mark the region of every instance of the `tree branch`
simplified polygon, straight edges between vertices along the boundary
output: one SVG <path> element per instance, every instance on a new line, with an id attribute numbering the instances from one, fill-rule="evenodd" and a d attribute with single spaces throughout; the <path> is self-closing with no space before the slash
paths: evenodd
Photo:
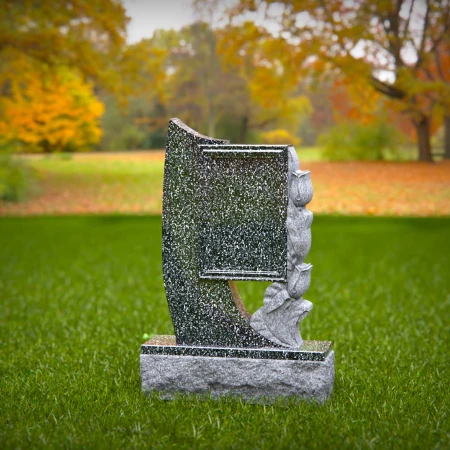
<path id="1" fill-rule="evenodd" d="M 434 52 L 434 53 L 436 65 L 437 70 L 442 81 L 444 81 L 447 85 L 449 82 L 445 76 L 444 72 L 442 68 L 440 57 L 440 55 L 438 51 Z"/>
<path id="2" fill-rule="evenodd" d="M 263 128 L 268 125 L 278 120 L 280 118 L 277 116 L 273 116 L 273 117 L 262 121 L 258 123 L 250 123 L 248 127 L 252 129 L 256 129 Z"/>
<path id="3" fill-rule="evenodd" d="M 372 85 L 376 90 L 385 95 L 392 98 L 399 99 L 404 99 L 406 96 L 405 92 L 391 85 L 385 83 L 373 76 L 372 75 L 370 80 Z"/>
<path id="4" fill-rule="evenodd" d="M 411 3 L 407 20 L 406 20 L 404 28 L 402 34 L 402 38 L 404 39 L 408 31 L 412 14 L 413 9 L 415 2 L 415 0 L 412 0 Z"/>
<path id="5" fill-rule="evenodd" d="M 414 67 L 417 69 L 419 68 L 422 62 L 423 58 L 423 54 L 425 45 L 427 30 L 429 22 L 429 15 L 430 9 L 429 0 L 426 0 L 425 5 L 426 3 L 426 10 L 423 25 L 423 30 L 420 43 L 417 61 Z"/>
<path id="6" fill-rule="evenodd" d="M 439 37 L 434 40 L 432 40 L 433 43 L 431 48 L 430 48 L 429 52 L 434 52 L 441 41 L 442 41 L 443 37 L 447 36 L 450 26 L 450 2 L 448 2 L 447 5 L 447 9 L 446 16 L 447 20 L 445 22 L 443 30 Z"/>

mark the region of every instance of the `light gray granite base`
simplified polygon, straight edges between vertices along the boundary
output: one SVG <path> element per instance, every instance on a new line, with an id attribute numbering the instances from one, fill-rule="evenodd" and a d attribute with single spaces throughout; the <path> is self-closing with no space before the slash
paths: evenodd
<path id="1" fill-rule="evenodd" d="M 316 361 L 222 357 L 174 355 L 140 354 L 140 361 L 142 388 L 144 392 L 159 391 L 163 398 L 170 399 L 177 394 L 193 393 L 198 394 L 210 394 L 212 398 L 219 398 L 223 396 L 239 396 L 248 401 L 269 402 L 278 397 L 296 397 L 302 399 L 324 402 L 331 394 L 334 381 L 334 353 L 332 350 L 324 361 Z"/>

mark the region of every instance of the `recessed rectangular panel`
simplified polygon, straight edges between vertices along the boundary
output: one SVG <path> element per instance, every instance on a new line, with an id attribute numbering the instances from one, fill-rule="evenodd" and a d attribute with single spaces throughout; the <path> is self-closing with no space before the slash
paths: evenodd
<path id="1" fill-rule="evenodd" d="M 200 168 L 199 201 L 199 250 L 199 276 L 204 279 L 237 280 L 273 280 L 286 281 L 287 251 L 287 232 L 286 225 L 288 185 L 288 146 L 265 146 L 220 145 L 216 146 L 201 146 Z"/>

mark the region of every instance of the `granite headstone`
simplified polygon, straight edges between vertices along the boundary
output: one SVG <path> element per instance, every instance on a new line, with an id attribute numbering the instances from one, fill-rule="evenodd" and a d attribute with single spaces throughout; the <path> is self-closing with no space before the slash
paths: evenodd
<path id="1" fill-rule="evenodd" d="M 168 304 L 176 336 L 157 336 L 141 346 L 141 376 L 143 391 L 159 391 L 165 397 L 170 398 L 179 393 L 209 394 L 215 397 L 231 395 L 254 401 L 270 400 L 280 395 L 323 401 L 331 394 L 334 380 L 334 354 L 329 341 L 302 341 L 299 329 L 300 321 L 311 311 L 312 303 L 302 297 L 309 287 L 312 265 L 303 262 L 310 249 L 312 213 L 305 208 L 312 198 L 313 192 L 309 171 L 301 171 L 294 147 L 287 145 L 231 145 L 227 142 L 200 135 L 177 119 L 172 119 L 169 124 L 164 176 L 163 203 L 163 275 Z M 245 309 L 234 280 L 269 280 L 274 282 L 266 289 L 262 306 L 252 315 Z"/>

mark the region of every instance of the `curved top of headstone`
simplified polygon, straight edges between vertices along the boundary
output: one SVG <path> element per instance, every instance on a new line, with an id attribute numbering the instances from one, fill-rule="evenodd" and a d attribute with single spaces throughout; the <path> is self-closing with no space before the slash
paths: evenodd
<path id="1" fill-rule="evenodd" d="M 208 141 L 219 143 L 229 143 L 229 140 L 225 140 L 213 138 L 202 134 L 191 128 L 187 125 L 181 120 L 177 118 L 171 118 L 169 122 L 169 131 L 170 133 L 170 128 L 174 125 L 178 128 L 185 131 L 185 132 L 189 133 L 189 135 L 194 137 L 198 139 L 204 139 Z"/>

